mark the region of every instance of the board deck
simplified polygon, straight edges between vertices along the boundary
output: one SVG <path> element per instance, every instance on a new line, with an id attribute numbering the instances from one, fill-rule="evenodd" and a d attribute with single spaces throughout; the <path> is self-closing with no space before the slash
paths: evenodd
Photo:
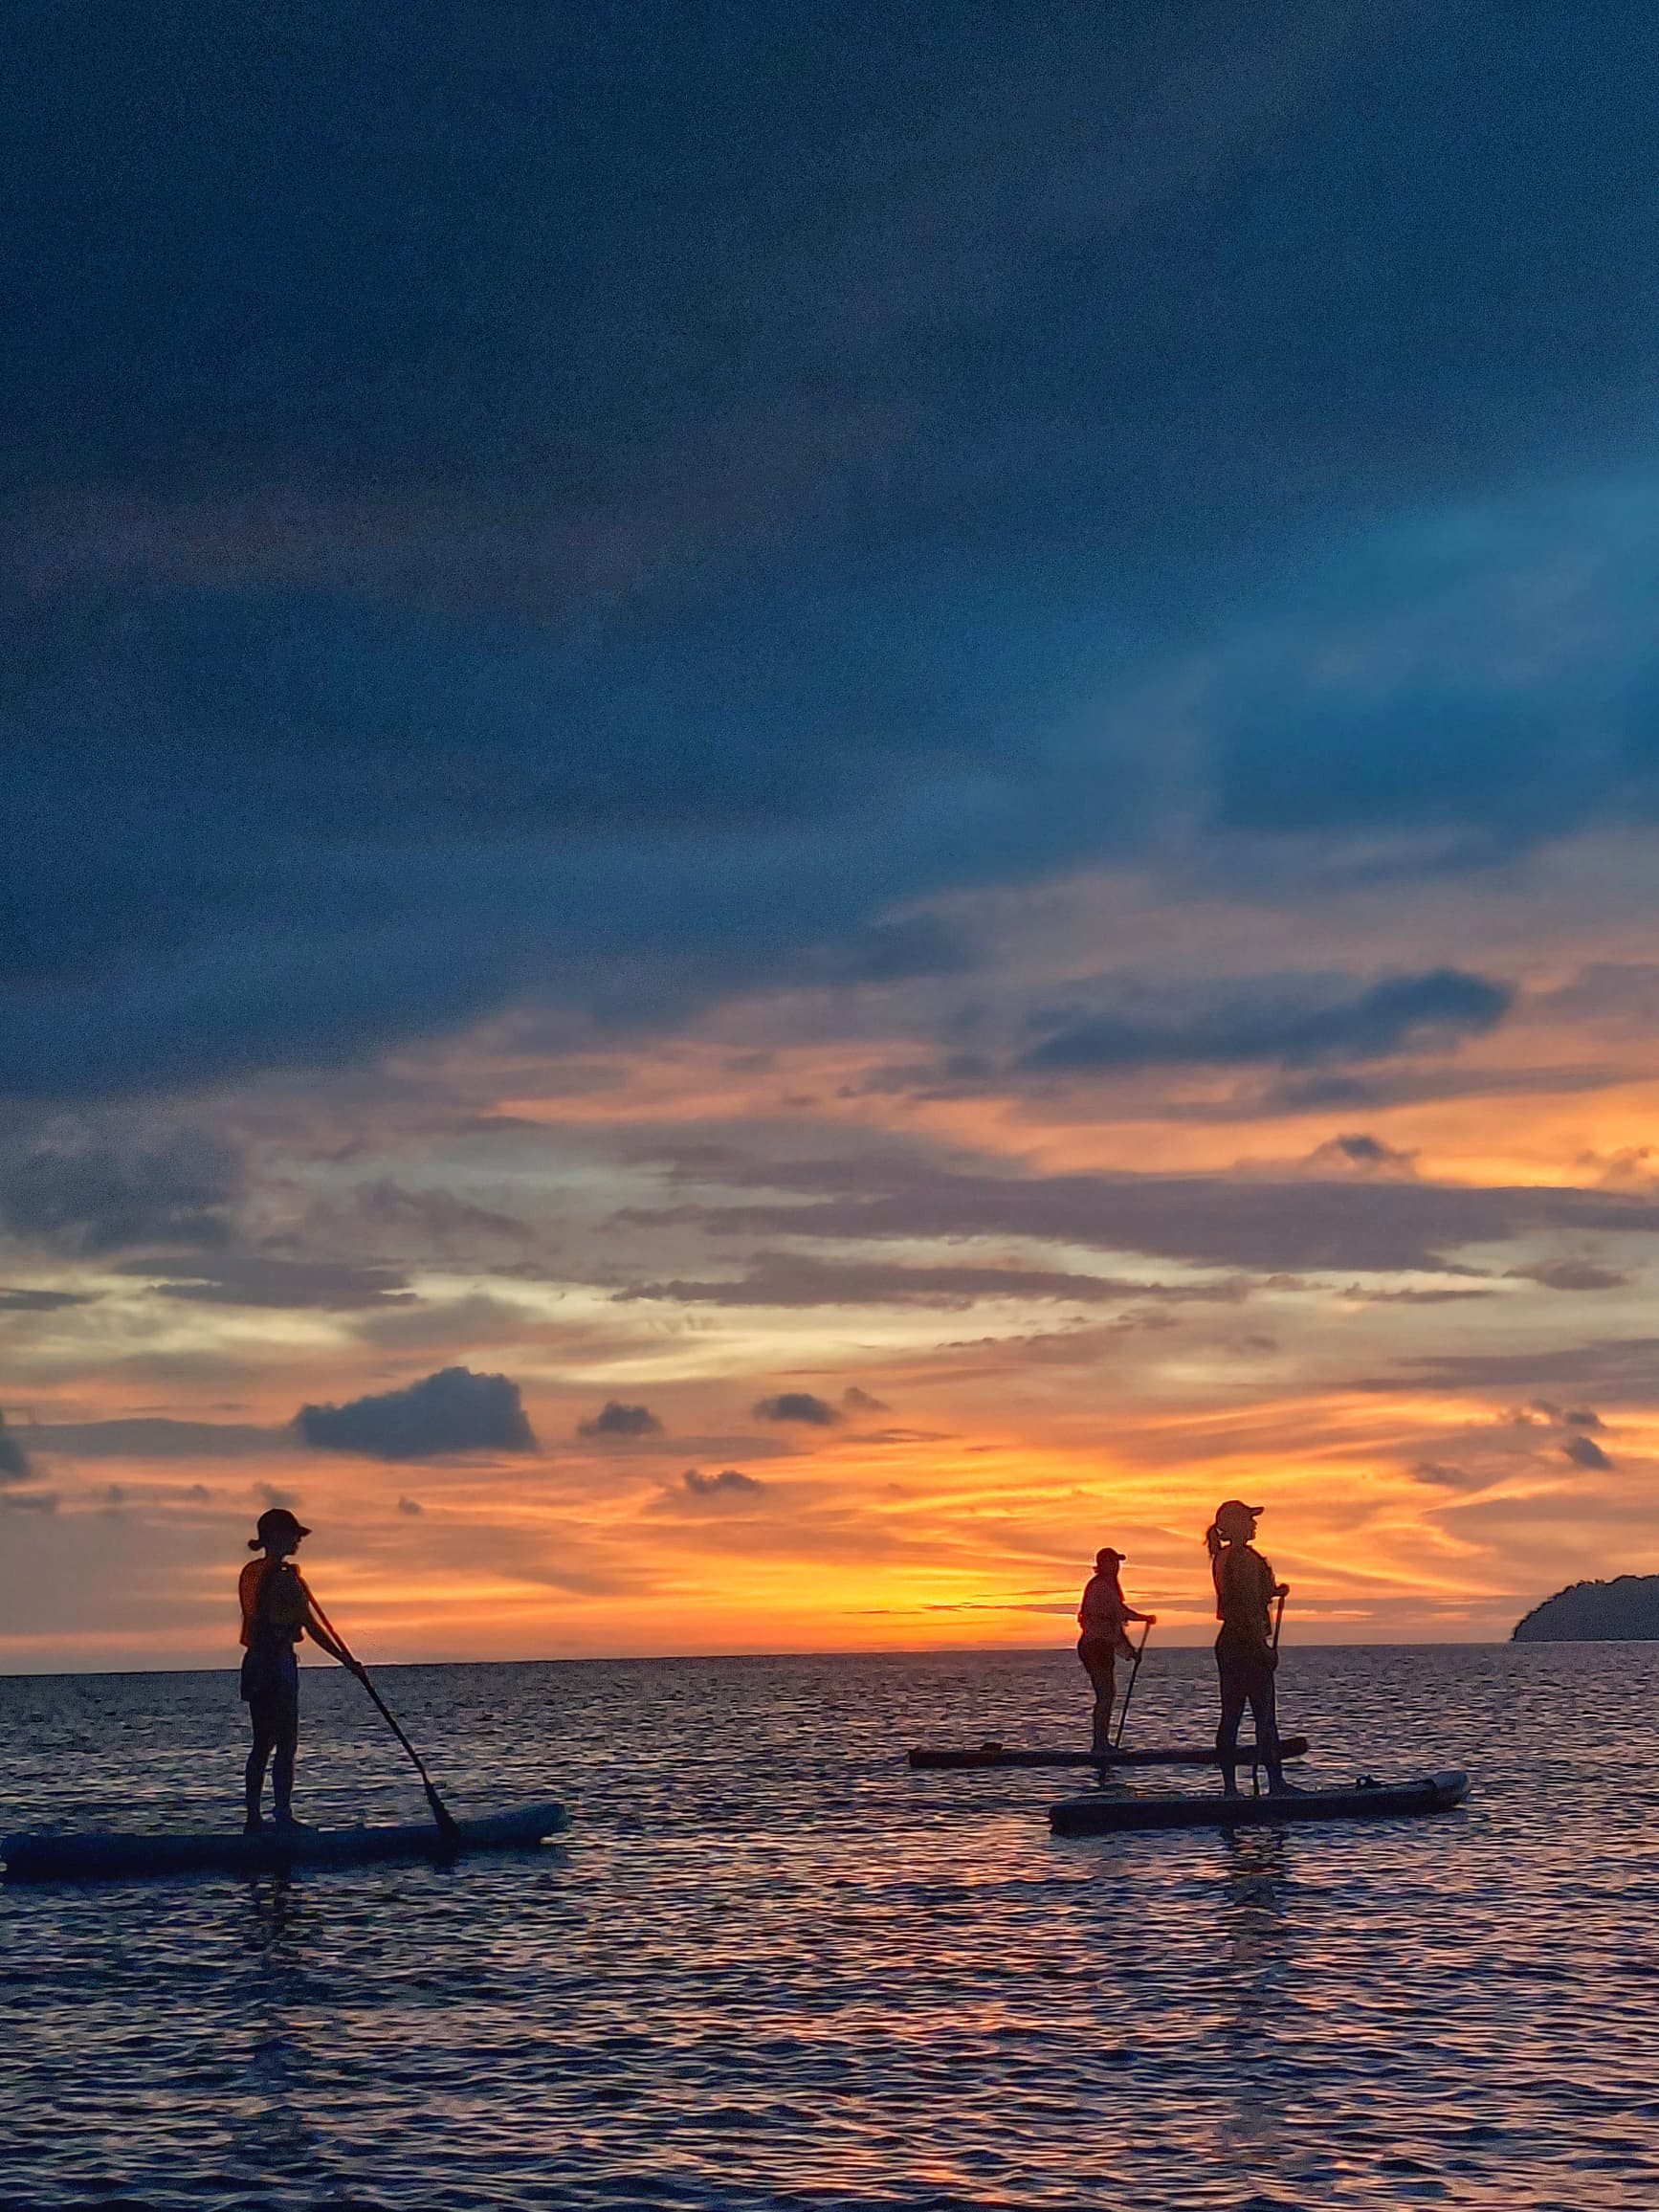
<path id="1" fill-rule="evenodd" d="M 457 1823 L 458 1843 L 450 1845 L 432 1823 L 291 1831 L 269 1828 L 253 1837 L 236 1832 L 130 1834 L 17 1833 L 0 1841 L 7 1876 L 11 1881 L 122 1879 L 198 1871 L 254 1874 L 287 1871 L 295 1868 L 349 1866 L 397 1859 L 445 1860 L 461 1853 L 530 1847 L 569 1825 L 564 1805 L 545 1802 Z"/>
<path id="2" fill-rule="evenodd" d="M 1079 1749 L 1020 1749 L 988 1742 L 976 1747 L 916 1746 L 907 1756 L 912 1769 L 959 1771 L 1004 1768 L 1028 1768 L 1074 1765 L 1103 1769 L 1162 1765 L 1215 1766 L 1218 1762 L 1213 1745 L 1129 1748 L 1101 1753 Z M 1287 1760 L 1304 1758 L 1309 1748 L 1308 1738 L 1297 1736 L 1281 1738 L 1280 1756 Z M 1236 1763 L 1242 1768 L 1260 1763 L 1254 1744 L 1240 1744 Z"/>
<path id="3" fill-rule="evenodd" d="M 1412 1817 L 1447 1810 L 1461 1803 L 1469 1794 L 1469 1778 L 1461 1772 L 1444 1771 L 1398 1783 L 1300 1793 L 1227 1798 L 1220 1794 L 1150 1797 L 1094 1795 L 1059 1802 L 1050 1807 L 1051 1825 L 1058 1836 L 1084 1836 L 1115 1832 L 1197 1826 L 1228 1827 L 1325 1821 Z"/>

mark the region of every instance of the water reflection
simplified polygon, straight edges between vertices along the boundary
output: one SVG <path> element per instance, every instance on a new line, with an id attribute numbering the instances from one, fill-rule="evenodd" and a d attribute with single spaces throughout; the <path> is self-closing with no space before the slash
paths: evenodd
<path id="1" fill-rule="evenodd" d="M 1284 2179 L 1287 2119 L 1275 2065 L 1282 2010 L 1294 1946 L 1294 1924 L 1288 1908 L 1290 1839 L 1282 1829 L 1259 1828 L 1228 1832 L 1220 1886 L 1220 1973 L 1223 2005 L 1217 2027 L 1218 2053 L 1225 2054 L 1221 2157 L 1256 2190 Z M 1283 2201 L 1267 2195 L 1260 2201 L 1273 2204 Z"/>
<path id="2" fill-rule="evenodd" d="M 269 1965 L 275 1953 L 280 1958 L 280 1947 L 298 1922 L 303 1907 L 291 1876 L 284 1874 L 261 1875 L 246 1883 L 246 1901 L 251 1913 L 244 1926 L 244 1944 Z"/>
<path id="3" fill-rule="evenodd" d="M 1297 1653 L 1298 1679 L 1320 1714 L 1314 1767 L 1345 1779 L 1385 1744 L 1408 1744 L 1412 1764 L 1478 1768 L 1470 1816 L 1435 1822 L 1051 1841 L 1045 1775 L 911 1777 L 901 1758 L 919 1727 L 1036 1740 L 1075 1712 L 1074 1660 L 1003 1655 L 410 1670 L 398 1695 L 441 1750 L 463 1807 L 563 1794 L 578 1807 L 566 1848 L 510 1861 L 0 1893 L 0 2120 L 6 2201 L 58 2212 L 114 2199 L 166 2212 L 379 2203 L 433 2212 L 717 2212 L 815 2202 L 827 2212 L 1075 2212 L 1080 2203 L 1134 2203 L 1139 2212 L 1235 2212 L 1244 2204 L 1343 2212 L 1448 2201 L 1471 2212 L 1650 2212 L 1659 2193 L 1651 2090 L 1654 1959 L 1631 1935 L 1651 1886 L 1653 1810 L 1629 1770 L 1659 1766 L 1659 1648 Z M 232 1677 L 139 1677 L 99 1688 L 118 1714 L 104 1769 L 88 1770 L 84 1697 L 35 1677 L 0 1682 L 11 1825 L 87 1825 L 99 1792 L 141 1791 L 118 1817 L 211 1825 L 241 1753 Z M 320 1673 L 308 1710 L 308 1803 L 336 1819 L 411 1817 L 411 1786 L 347 1692 Z M 1207 1652 L 1172 1653 L 1137 1694 L 1147 1736 L 1180 1736 L 1214 1685 Z"/>
<path id="4" fill-rule="evenodd" d="M 1225 1832 L 1227 1860 L 1222 1882 L 1224 1940 L 1223 1969 L 1231 2005 L 1228 2038 L 1235 2049 L 1253 2048 L 1271 2029 L 1279 1991 L 1291 1958 L 1292 1928 L 1287 1910 L 1288 1856 L 1293 1843 L 1284 1830 L 1263 1827 Z"/>
<path id="5" fill-rule="evenodd" d="M 295 2032 L 292 2019 L 302 1999 L 305 1980 L 301 1945 L 306 1928 L 302 1896 L 287 1875 L 276 1875 L 248 1881 L 242 1895 L 241 1937 L 250 1971 L 243 1997 L 247 2027 L 245 2094 L 239 2101 L 230 2133 L 233 2149 L 253 2175 L 299 2175 L 311 2168 L 318 2134 L 305 2110 L 306 2067 L 303 2042 Z"/>

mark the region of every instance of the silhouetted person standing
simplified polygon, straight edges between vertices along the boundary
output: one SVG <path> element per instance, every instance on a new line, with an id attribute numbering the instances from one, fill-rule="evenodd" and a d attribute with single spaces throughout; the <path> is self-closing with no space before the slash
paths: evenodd
<path id="1" fill-rule="evenodd" d="M 1247 1703 L 1251 1711 L 1258 1746 L 1272 1791 L 1285 1790 L 1276 1726 L 1275 1683 L 1276 1657 L 1271 1617 L 1274 1600 L 1288 1594 L 1288 1585 L 1276 1582 L 1269 1562 L 1252 1547 L 1259 1510 L 1231 1499 L 1220 1506 L 1206 1536 L 1221 1627 L 1214 1647 L 1220 1678 L 1221 1716 L 1216 1736 L 1216 1748 L 1227 1795 L 1237 1795 L 1236 1756 L 1239 1724 Z"/>
<path id="2" fill-rule="evenodd" d="M 260 1806 L 267 1765 L 271 1763 L 275 1825 L 295 1827 L 292 1802 L 299 1727 L 298 1644 L 305 1634 L 360 1678 L 364 1670 L 316 1620 L 305 1585 L 291 1558 L 309 1532 L 287 1508 L 274 1508 L 261 1515 L 249 1548 L 265 1555 L 245 1564 L 239 1580 L 242 1646 L 241 1696 L 248 1705 L 253 1741 L 245 1771 L 246 1832 L 256 1833 L 263 1827 Z"/>
<path id="3" fill-rule="evenodd" d="M 1156 1618 L 1128 1606 L 1120 1587 L 1119 1569 L 1125 1556 L 1109 1545 L 1096 1553 L 1095 1571 L 1085 1587 L 1077 1618 L 1081 1631 L 1077 1650 L 1095 1692 L 1092 1749 L 1097 1753 L 1111 1750 L 1111 1723 L 1116 1696 L 1116 1662 L 1119 1655 L 1133 1661 L 1136 1654 L 1126 1633 L 1126 1623 L 1133 1621 L 1153 1625 Z"/>

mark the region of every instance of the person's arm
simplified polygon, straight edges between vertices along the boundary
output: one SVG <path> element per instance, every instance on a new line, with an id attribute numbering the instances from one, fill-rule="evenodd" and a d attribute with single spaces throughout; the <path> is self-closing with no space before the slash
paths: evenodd
<path id="1" fill-rule="evenodd" d="M 1139 1611 L 1125 1604 L 1123 1614 L 1124 1620 L 1142 1623 L 1149 1626 L 1156 1624 L 1156 1616 Z"/>
<path id="2" fill-rule="evenodd" d="M 1272 1632 L 1271 1607 L 1281 1595 L 1288 1595 L 1288 1586 L 1279 1583 L 1269 1561 L 1257 1554 L 1264 1595 L 1261 1605 L 1262 1633 L 1261 1637 L 1263 1655 L 1277 1662 Z"/>
<path id="3" fill-rule="evenodd" d="M 318 1619 L 307 1588 L 305 1596 L 304 1632 L 331 1657 L 359 1677 L 363 1677 L 364 1670 L 360 1662 L 348 1651 L 325 1629 Z"/>

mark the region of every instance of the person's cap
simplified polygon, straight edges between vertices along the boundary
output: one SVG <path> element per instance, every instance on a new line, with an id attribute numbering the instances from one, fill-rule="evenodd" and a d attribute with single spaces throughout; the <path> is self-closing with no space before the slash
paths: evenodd
<path id="1" fill-rule="evenodd" d="M 257 1537 L 262 1542 L 272 1536 L 289 1535 L 299 1539 L 307 1537 L 313 1532 L 299 1521 L 293 1512 L 284 1507 L 274 1507 L 262 1513 L 256 1523 Z"/>
<path id="2" fill-rule="evenodd" d="M 1109 1559 L 1121 1563 L 1125 1561 L 1127 1557 L 1114 1547 L 1107 1546 L 1101 1548 L 1095 1555 L 1096 1564 L 1100 1565 Z"/>
<path id="3" fill-rule="evenodd" d="M 1262 1507 L 1248 1505 L 1236 1499 L 1229 1499 L 1222 1504 L 1217 1510 L 1215 1517 L 1218 1521 L 1223 1515 L 1248 1515 L 1253 1517 L 1259 1516 L 1266 1509 Z"/>

